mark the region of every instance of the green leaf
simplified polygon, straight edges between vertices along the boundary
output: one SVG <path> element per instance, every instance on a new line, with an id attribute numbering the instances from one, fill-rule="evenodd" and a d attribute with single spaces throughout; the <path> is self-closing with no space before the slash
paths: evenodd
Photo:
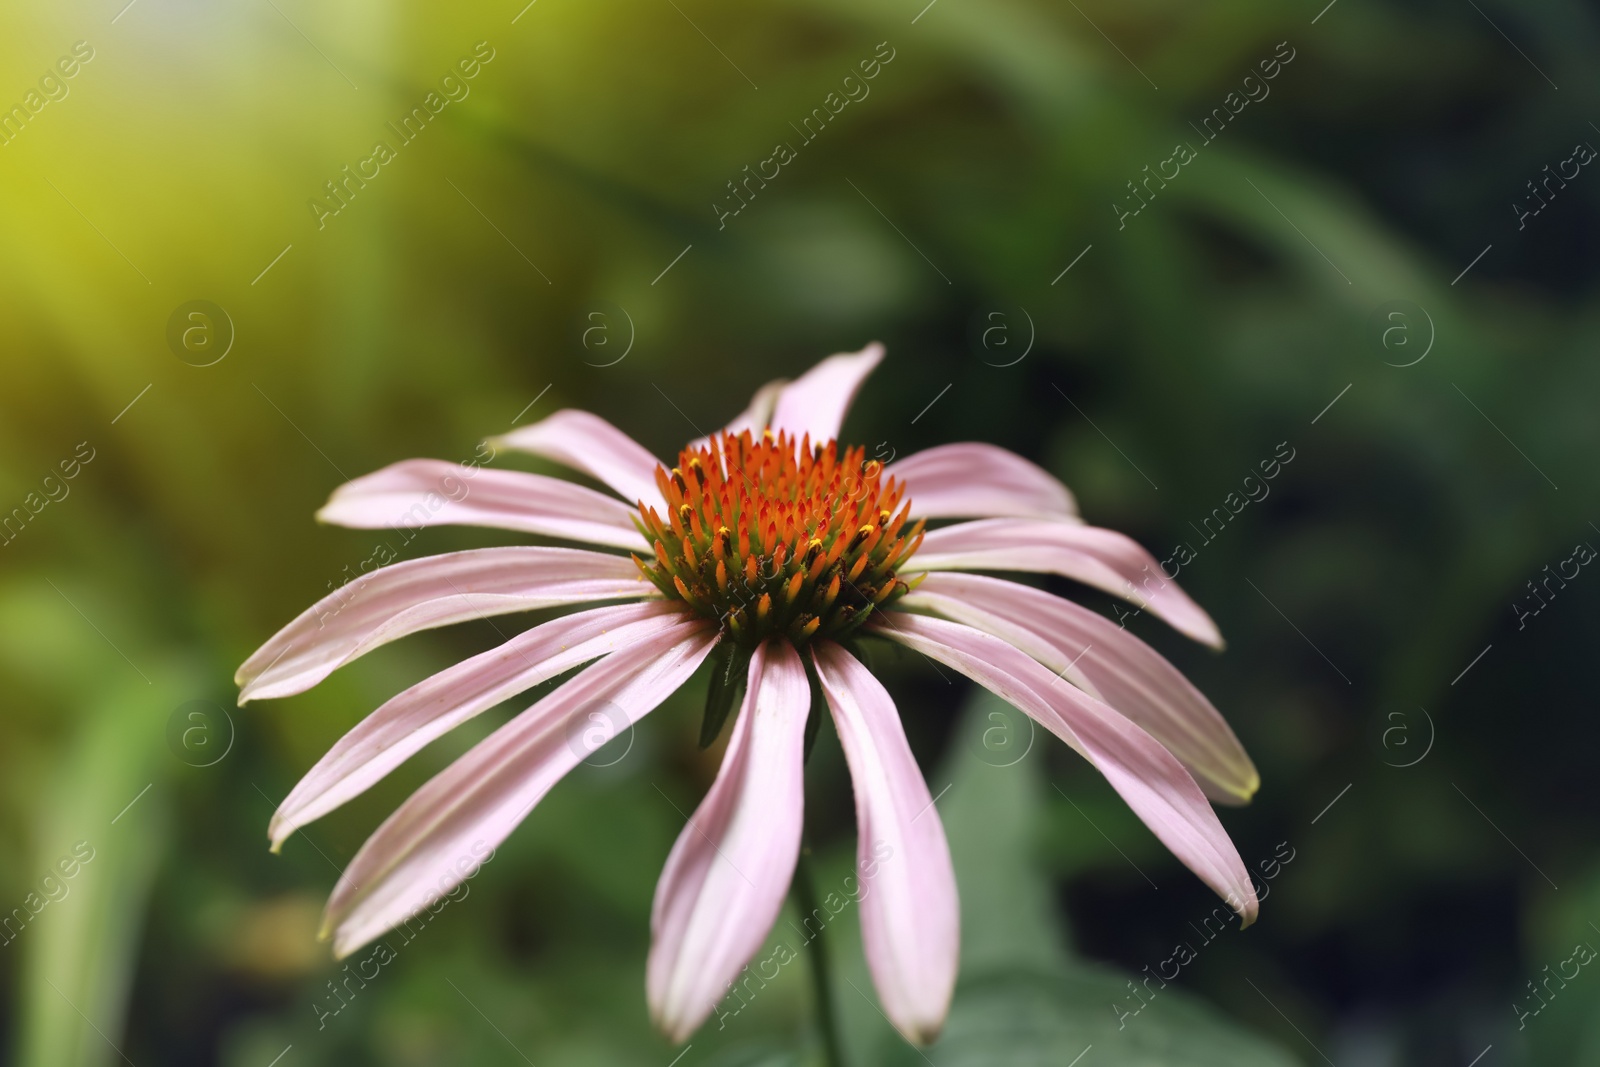
<path id="1" fill-rule="evenodd" d="M 1057 974 L 1012 971 L 963 980 L 943 1037 L 931 1052 L 939 1067 L 1042 1067 L 1047 1064 L 1065 1067 L 1084 1055 L 1084 1063 L 1102 1067 L 1285 1067 L 1298 1062 L 1272 1045 L 1223 1020 L 1198 1001 L 1169 989 L 1160 992 L 1141 1014 L 1119 1020 L 1112 1003 L 1133 1001 L 1124 977 L 1108 969 L 1076 965 Z M 903 1045 L 890 1062 L 897 1066 L 924 1063 L 917 1051 Z"/>
<path id="2" fill-rule="evenodd" d="M 798 1052 L 765 1045 L 757 1045 L 748 1047 L 743 1046 L 730 1049 L 716 1056 L 708 1062 L 708 1067 L 801 1067 L 806 1062 Z"/>
<path id="3" fill-rule="evenodd" d="M 803 758 L 808 764 L 823 720 L 830 712 L 820 678 L 816 669 L 815 662 L 809 652 L 802 652 L 802 658 L 807 677 L 810 694 L 810 703 L 803 741 Z"/>
<path id="4" fill-rule="evenodd" d="M 951 846 L 961 898 L 963 965 L 945 1033 L 927 1055 L 941 1067 L 1068 1067 L 1093 1046 L 1083 1063 L 1095 1067 L 1287 1067 L 1297 1061 L 1174 987 L 1159 989 L 1141 1012 L 1127 985 L 1132 976 L 1072 957 L 1038 854 L 1039 829 L 1046 809 L 1042 750 L 1056 739 L 1004 702 L 985 692 L 975 698 L 953 739 L 944 770 L 931 780 L 935 790 L 950 782 L 938 808 Z M 880 1061 L 897 1067 L 925 1064 L 923 1054 L 886 1034 Z"/>
<path id="5" fill-rule="evenodd" d="M 1039 824 L 1046 801 L 1039 749 L 1058 742 L 1026 715 L 981 689 L 952 737 L 944 771 L 930 780 L 933 792 L 950 785 L 938 808 L 954 858 L 961 902 L 963 971 L 1015 968 L 1051 969 L 1065 959 L 1066 941 L 1048 886 L 1037 865 Z"/>
<path id="6" fill-rule="evenodd" d="M 707 748 L 715 741 L 732 710 L 742 697 L 745 686 L 752 649 L 724 639 L 712 653 L 712 673 L 699 742 L 701 748 Z"/>
<path id="7" fill-rule="evenodd" d="M 194 683 L 153 667 L 149 683 L 136 679 L 107 688 L 87 715 L 53 782 L 38 836 L 30 877 L 59 893 L 18 933 L 14 950 L 25 954 L 19 1062 L 24 1067 L 96 1067 L 121 1062 L 125 1041 L 123 1020 L 149 889 L 165 849 L 170 821 L 165 797 L 166 779 L 181 766 L 165 746 L 165 722 Z M 78 863 L 69 878 L 60 863 L 69 857 Z"/>

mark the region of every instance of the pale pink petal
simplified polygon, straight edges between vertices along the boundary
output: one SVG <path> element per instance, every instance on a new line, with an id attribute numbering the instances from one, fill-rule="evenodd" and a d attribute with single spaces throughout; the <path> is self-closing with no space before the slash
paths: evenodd
<path id="1" fill-rule="evenodd" d="M 340 486 L 316 516 L 322 521 L 347 527 L 411 529 L 439 525 L 472 525 L 515 530 L 539 535 L 644 551 L 649 547 L 635 525 L 639 512 L 614 498 L 564 480 L 524 472 L 487 470 L 434 460 L 419 459 L 400 462 Z"/>
<path id="2" fill-rule="evenodd" d="M 1254 921 L 1259 906 L 1251 880 L 1234 846 L 1192 776 L 1165 747 L 1125 717 L 1070 685 L 1059 681 L 1051 671 L 1001 639 L 958 623 L 897 611 L 869 625 L 877 634 L 916 649 L 964 674 L 1031 716 L 1089 760 L 1169 850 L 1241 915 L 1243 926 Z"/>
<path id="3" fill-rule="evenodd" d="M 436 674 L 392 698 L 347 732 L 293 789 L 274 814 L 269 830 L 274 852 L 297 829 L 330 812 L 367 789 L 430 742 L 486 710 L 583 663 L 681 627 L 682 611 L 677 605 L 657 601 L 602 607 L 556 619 L 523 632 L 498 646 Z"/>
<path id="4" fill-rule="evenodd" d="M 1192 772 L 1210 800 L 1232 804 L 1247 803 L 1259 786 L 1259 775 L 1230 727 L 1212 704 L 1170 663 L 1137 637 L 1093 611 L 1044 591 L 995 578 L 972 574 L 944 573 L 930 575 L 896 606 L 928 609 L 1003 639 L 1070 681 L 1079 672 L 1095 694 L 1161 742 Z"/>
<path id="5" fill-rule="evenodd" d="M 810 704 L 809 683 L 800 657 L 786 640 L 769 640 L 752 655 L 745 698 L 715 782 L 678 838 L 658 882 L 652 913 L 653 941 L 647 969 L 648 1001 L 656 1025 L 674 1042 L 684 1041 L 712 1012 L 740 971 L 761 947 L 784 902 L 798 858 L 803 820 L 804 733 Z"/>
<path id="6" fill-rule="evenodd" d="M 789 382 L 781 379 L 770 382 L 758 389 L 747 408 L 716 433 L 719 438 L 724 433 L 739 434 L 748 429 L 755 436 L 759 436 L 769 423 L 778 397 Z M 701 448 L 707 446 L 711 439 L 707 437 L 700 437 L 690 443 L 689 448 Z"/>
<path id="7" fill-rule="evenodd" d="M 588 475 L 612 488 L 631 504 L 643 502 L 660 510 L 666 506 L 654 478 L 659 462 L 651 453 L 605 419 L 581 410 L 565 408 L 536 423 L 518 428 L 489 442 L 493 447 L 510 449 L 540 456 Z"/>
<path id="8" fill-rule="evenodd" d="M 383 644 L 415 632 L 487 616 L 584 602 L 653 596 L 656 591 L 628 557 L 571 548 L 518 546 L 469 550 L 396 563 L 356 577 L 316 603 L 272 637 L 239 668 L 234 680 L 242 687 L 239 701 L 287 696 L 307 690 L 341 666 Z"/>
<path id="9" fill-rule="evenodd" d="M 889 694 L 871 672 L 842 647 L 828 641 L 815 649 L 814 658 L 848 765 L 857 806 L 859 899 L 865 953 L 885 1014 L 906 1039 L 919 1045 L 933 1042 L 943 1027 L 956 980 L 959 954 L 959 906 L 954 872 L 942 824 L 929 791 L 906 740 L 900 717 Z"/>
<path id="10" fill-rule="evenodd" d="M 332 933 L 336 955 L 343 957 L 434 904 L 472 874 L 554 785 L 589 753 L 584 723 L 591 715 L 611 719 L 620 733 L 653 709 L 688 679 L 716 643 L 715 631 L 701 620 L 687 619 L 677 627 L 623 649 L 590 666 L 479 743 L 419 789 L 377 829 L 345 869 L 326 907 L 323 933 Z"/>
<path id="11" fill-rule="evenodd" d="M 1030 519 L 1000 518 L 958 524 L 928 532 L 916 553 L 901 569 L 908 572 L 942 570 L 986 570 L 1054 573 L 1098 588 L 1149 610 L 1187 636 L 1219 649 L 1223 642 L 1213 620 L 1171 579 L 1166 577 L 1160 563 L 1133 540 L 1116 531 L 1069 522 Z"/>
<path id="12" fill-rule="evenodd" d="M 797 441 L 808 433 L 813 443 L 824 443 L 837 438 L 845 416 L 861 384 L 884 357 L 883 345 L 873 342 L 857 353 L 833 355 L 823 360 L 782 389 L 772 414 L 770 428 L 775 432 L 787 430 Z"/>
<path id="13" fill-rule="evenodd" d="M 1020 517 L 1077 519 L 1077 504 L 1067 487 L 1043 469 L 1010 451 L 986 443 L 954 443 L 926 449 L 889 464 L 884 472 L 904 485 L 914 518 L 967 518 Z"/>

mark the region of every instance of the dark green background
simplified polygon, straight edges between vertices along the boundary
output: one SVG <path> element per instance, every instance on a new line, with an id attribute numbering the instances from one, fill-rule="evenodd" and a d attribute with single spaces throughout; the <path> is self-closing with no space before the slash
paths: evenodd
<path id="1" fill-rule="evenodd" d="M 663 455 L 737 411 L 760 383 L 878 338 L 890 352 L 846 425 L 851 440 L 901 453 L 952 440 L 992 440 L 1038 460 L 1074 488 L 1090 521 L 1128 531 L 1163 558 L 1185 539 L 1199 551 L 1180 579 L 1219 622 L 1230 646 L 1215 656 L 1142 619 L 1133 625 L 1191 675 L 1234 725 L 1263 774 L 1255 805 L 1222 815 L 1248 864 L 1294 848 L 1253 929 L 1223 935 L 1123 1032 L 1110 1004 L 1215 904 L 1091 772 L 1052 740 L 1003 771 L 979 759 L 987 705 L 912 657 L 878 656 L 947 821 L 962 883 L 965 971 L 939 1065 L 1109 1063 L 1600 1064 L 1600 977 L 1585 970 L 1520 1031 L 1514 1004 L 1583 940 L 1600 946 L 1593 675 L 1597 578 L 1585 569 L 1519 629 L 1513 603 L 1596 530 L 1596 206 L 1600 180 L 1586 168 L 1518 230 L 1525 185 L 1599 135 L 1595 9 L 1570 2 L 1047 3 L 897 0 L 741 5 L 700 0 L 423 5 L 71 0 L 10 4 L 0 16 L 0 101 L 18 99 L 79 39 L 96 55 L 0 154 L 0 507 L 18 505 L 83 441 L 95 457 L 0 553 L 0 908 L 15 908 L 78 840 L 96 856 L 0 957 L 0 1036 L 16 1065 L 205 1064 L 667 1063 L 678 1053 L 650 1032 L 642 991 L 650 891 L 681 820 L 715 770 L 695 746 L 697 685 L 653 715 L 616 768 L 583 768 L 550 796 L 451 908 L 321 1032 L 312 1006 L 335 969 L 311 933 L 337 870 L 405 794 L 514 710 L 485 716 L 270 857 L 264 831 L 273 806 L 338 735 L 398 688 L 497 640 L 486 624 L 418 637 L 369 657 L 305 696 L 233 711 L 232 669 L 262 640 L 371 555 L 383 534 L 318 527 L 311 514 L 339 482 L 408 456 L 468 459 L 480 439 L 570 405 L 599 412 Z M 696 1036 L 684 1067 L 813 1054 L 808 984 L 794 967 L 737 1021 Z M 469 86 L 320 231 L 307 203 L 483 40 L 495 53 Z M 886 40 L 895 58 L 724 230 L 711 205 Z M 854 1064 L 923 1063 L 876 1015 L 852 917 L 840 925 L 838 990 Z M 837 746 L 825 730 L 808 783 L 823 876 L 850 863 L 854 816 Z M 165 340 L 173 309 L 200 298 L 225 308 L 237 337 L 221 363 L 188 366 Z M 168 721 L 195 699 L 231 709 L 232 749 L 213 767 L 188 767 L 167 745 Z M 1283 42 L 1295 57 L 1210 145 L 1192 129 Z M 1192 530 L 1283 442 L 1295 460 L 1209 544 Z M 1122 230 L 1112 204 L 1182 141 L 1199 154 Z M 405 554 L 513 541 L 492 531 L 435 530 Z"/>

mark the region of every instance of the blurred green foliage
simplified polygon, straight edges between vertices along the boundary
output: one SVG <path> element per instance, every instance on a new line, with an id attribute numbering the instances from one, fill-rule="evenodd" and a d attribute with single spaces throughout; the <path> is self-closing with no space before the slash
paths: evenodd
<path id="1" fill-rule="evenodd" d="M 1124 1041 L 1106 1003 L 1212 902 L 1090 772 L 1054 749 L 987 778 L 956 723 L 968 695 L 909 658 L 880 657 L 935 790 L 953 779 L 949 818 L 968 916 L 961 1000 L 932 1062 L 1058 1062 L 1093 1041 L 1093 1062 L 1452 1064 L 1600 1063 L 1600 979 L 1585 973 L 1518 1028 L 1533 983 L 1600 925 L 1593 777 L 1594 576 L 1572 578 L 1530 619 L 1528 585 L 1596 530 L 1596 179 L 1572 178 L 1522 229 L 1512 204 L 1592 130 L 1595 12 L 1573 2 L 1268 4 L 867 2 L 421 5 L 69 1 L 13 3 L 0 13 L 0 101 L 52 96 L 0 149 L 0 278 L 6 333 L 0 407 L 0 509 L 28 509 L 0 550 L 0 907 L 18 907 L 78 840 L 97 856 L 0 954 L 0 1035 L 19 1066 L 131 1062 L 249 1067 L 319 1063 L 667 1063 L 675 1053 L 649 1031 L 642 991 L 650 891 L 682 818 L 715 769 L 695 748 L 695 691 L 656 712 L 626 761 L 564 782 L 418 944 L 320 1031 L 314 1006 L 336 969 L 311 933 L 337 871 L 397 801 L 495 725 L 469 725 L 272 857 L 264 830 L 273 806 L 340 733 L 400 687 L 497 639 L 486 625 L 426 635 L 368 657 L 305 696 L 233 712 L 228 755 L 196 768 L 168 747 L 169 719 L 190 700 L 233 708 L 232 669 L 272 631 L 369 559 L 384 535 L 317 527 L 310 515 L 337 483 L 406 456 L 470 457 L 479 439 L 568 405 L 599 411 L 663 455 L 739 409 L 758 384 L 876 337 L 891 351 L 848 424 L 854 439 L 901 453 L 955 439 L 992 440 L 1038 459 L 1075 488 L 1091 521 L 1131 531 L 1162 558 L 1181 541 L 1197 549 L 1181 580 L 1219 620 L 1231 648 L 1216 658 L 1137 622 L 1228 714 L 1263 773 L 1256 805 L 1223 815 L 1247 862 L 1297 849 L 1254 928 L 1219 939 Z M 730 1034 L 703 1032 L 685 1065 L 805 1055 L 812 1019 L 803 975 L 786 974 Z M 854 842 L 848 783 L 826 734 L 811 768 L 810 824 L 823 859 L 843 870 Z M 174 309 L 200 298 L 224 307 L 235 337 L 221 362 L 178 358 L 166 339 Z M 859 1062 L 918 1061 L 843 983 L 848 1038 Z M 1211 538 L 1197 528 L 1284 441 L 1296 452 L 1270 491 Z M 1197 128 L 1283 41 L 1296 56 L 1209 144 Z M 812 141 L 795 128 L 883 43 L 894 57 Z M 388 130 L 485 48 L 494 54 L 409 144 Z M 396 152 L 331 218 L 308 205 L 383 138 Z M 714 206 L 780 142 L 797 155 L 724 226 Z M 1182 141 L 1199 151 L 1132 219 L 1113 208 Z M 512 540 L 479 530 L 422 534 L 407 555 Z M 39 88 L 80 40 L 94 58 Z M 1411 300 L 1400 336 L 1375 313 Z M 871 995 L 854 946 L 839 968 Z M 60 489 L 82 442 L 95 457 Z"/>

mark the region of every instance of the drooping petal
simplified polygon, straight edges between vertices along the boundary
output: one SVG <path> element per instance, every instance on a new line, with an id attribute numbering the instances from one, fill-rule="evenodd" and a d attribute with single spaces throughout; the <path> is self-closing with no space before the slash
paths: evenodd
<path id="1" fill-rule="evenodd" d="M 240 701 L 288 696 L 311 688 L 339 667 L 377 647 L 411 633 L 481 617 L 584 602 L 652 596 L 655 591 L 628 557 L 571 548 L 518 546 L 463 551 L 400 562 L 357 577 L 311 607 L 273 636 L 239 668 L 234 681 L 241 686 Z"/>
<path id="2" fill-rule="evenodd" d="M 808 433 L 815 444 L 836 439 L 845 416 L 861 384 L 884 356 L 883 346 L 875 342 L 856 353 L 833 355 L 821 361 L 779 392 L 769 426 L 774 431 L 788 431 L 797 441 Z"/>
<path id="3" fill-rule="evenodd" d="M 681 686 L 710 652 L 716 632 L 699 620 L 686 619 L 681 625 L 615 653 L 590 666 L 479 743 L 418 790 L 377 829 L 345 869 L 326 907 L 323 932 L 332 934 L 336 954 L 342 958 L 431 905 L 470 876 L 558 780 L 590 753 L 578 730 L 589 718 L 600 716 L 599 726 L 625 730 Z"/>
<path id="4" fill-rule="evenodd" d="M 663 510 L 664 501 L 654 479 L 658 461 L 651 453 L 609 422 L 586 411 L 565 408 L 536 423 L 521 427 L 488 441 L 495 448 L 506 448 L 540 456 L 586 474 L 611 487 L 632 505 L 640 501 Z"/>
<path id="5" fill-rule="evenodd" d="M 1002 518 L 963 523 L 928 532 L 916 554 L 902 568 L 906 572 L 944 570 L 986 570 L 1054 573 L 1098 588 L 1149 610 L 1187 636 L 1213 647 L 1222 648 L 1222 640 L 1214 622 L 1172 579 L 1166 577 L 1159 562 L 1132 539 L 1113 530 L 1067 522 L 1032 519 Z"/>
<path id="6" fill-rule="evenodd" d="M 956 980 L 959 952 L 959 907 L 954 872 L 942 824 L 926 784 L 907 743 L 898 712 L 885 688 L 859 661 L 841 647 L 828 641 L 816 647 L 814 658 L 850 771 L 858 815 L 858 871 L 864 950 L 885 1013 L 904 1037 L 917 1044 L 930 1044 L 942 1030 Z"/>
<path id="7" fill-rule="evenodd" d="M 1078 514 L 1075 500 L 1065 485 L 1037 465 L 1005 449 L 985 443 L 954 443 L 926 449 L 889 464 L 884 472 L 904 485 L 914 518 L 965 518 L 1018 517 L 1076 519 Z"/>
<path id="8" fill-rule="evenodd" d="M 962 624 L 903 612 L 867 624 L 881 636 L 902 643 L 970 677 L 1035 719 L 1089 760 L 1169 850 L 1241 915 L 1243 927 L 1254 921 L 1259 906 L 1251 881 L 1238 853 L 1192 776 L 1165 747 L 1128 719 L 1070 685 L 1059 682 L 1047 668 L 1003 640 Z"/>
<path id="9" fill-rule="evenodd" d="M 676 1043 L 685 1040 L 712 1012 L 740 970 L 761 947 L 782 906 L 798 859 L 803 819 L 803 759 L 805 726 L 810 705 L 809 681 L 799 656 L 785 639 L 764 643 L 751 658 L 746 695 L 716 780 L 675 843 L 658 883 L 652 913 L 653 942 L 646 975 L 650 1010 L 658 1027 Z"/>
<path id="10" fill-rule="evenodd" d="M 523 472 L 488 470 L 421 458 L 397 463 L 338 487 L 317 515 L 320 521 L 356 528 L 407 528 L 443 525 L 474 525 L 514 530 L 564 539 L 645 551 L 649 548 L 633 523 L 638 511 L 610 496 L 557 478 Z"/>
<path id="11" fill-rule="evenodd" d="M 1094 686 L 1091 691 L 1153 736 L 1188 768 L 1211 800 L 1231 804 L 1247 803 L 1259 786 L 1259 774 L 1232 730 L 1214 706 L 1172 664 L 1144 642 L 1097 613 L 1045 591 L 982 575 L 943 573 L 930 575 L 896 606 L 929 609 L 1005 640 L 1060 675 L 1070 667 Z"/>
<path id="12" fill-rule="evenodd" d="M 588 661 L 680 627 L 683 613 L 677 606 L 657 601 L 602 607 L 559 618 L 527 630 L 500 645 L 434 675 L 387 701 L 342 737 L 302 779 L 277 809 L 269 829 L 274 851 L 297 829 L 319 818 L 363 792 L 438 737 L 493 706 Z"/>

